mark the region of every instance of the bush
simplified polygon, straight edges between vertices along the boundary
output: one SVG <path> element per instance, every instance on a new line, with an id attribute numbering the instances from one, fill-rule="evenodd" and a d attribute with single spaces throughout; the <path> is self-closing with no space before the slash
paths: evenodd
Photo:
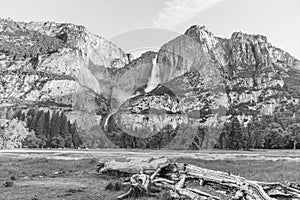
<path id="1" fill-rule="evenodd" d="M 29 148 L 40 148 L 45 146 L 46 142 L 38 138 L 33 134 L 25 138 L 24 143 L 23 141 L 23 146 L 25 146 Z"/>
<path id="2" fill-rule="evenodd" d="M 12 187 L 14 185 L 13 181 L 9 180 L 6 180 L 3 184 L 4 187 Z"/>
<path id="3" fill-rule="evenodd" d="M 113 181 L 109 182 L 105 187 L 105 190 L 116 191 L 120 191 L 124 189 L 124 184 L 123 186 L 122 182 L 118 181 Z"/>
<path id="4" fill-rule="evenodd" d="M 159 200 L 172 200 L 175 198 L 172 198 L 169 190 L 164 190 L 160 193 L 159 194 Z"/>
<path id="5" fill-rule="evenodd" d="M 13 174 L 11 177 L 10 175 L 10 180 L 13 181 L 17 180 L 17 179 Z"/>

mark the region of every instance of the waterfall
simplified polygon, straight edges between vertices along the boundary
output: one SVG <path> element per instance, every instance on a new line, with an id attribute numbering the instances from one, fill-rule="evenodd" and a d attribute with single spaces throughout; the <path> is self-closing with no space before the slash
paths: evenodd
<path id="1" fill-rule="evenodd" d="M 104 126 L 104 130 L 107 130 L 108 129 L 107 124 L 108 126 L 108 122 L 110 118 L 112 115 L 113 114 L 109 114 L 106 119 L 105 122 Z"/>
<path id="2" fill-rule="evenodd" d="M 151 75 L 148 81 L 147 85 L 148 86 L 144 89 L 146 93 L 147 93 L 151 91 L 155 88 L 156 88 L 159 83 L 160 83 L 159 70 L 159 64 L 157 62 L 157 56 L 159 55 L 156 55 L 154 59 L 152 61 L 152 68 Z"/>

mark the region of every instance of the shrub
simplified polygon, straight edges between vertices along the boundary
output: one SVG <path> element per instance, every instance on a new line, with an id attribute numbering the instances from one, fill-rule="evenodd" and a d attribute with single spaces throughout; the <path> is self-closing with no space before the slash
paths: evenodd
<path id="1" fill-rule="evenodd" d="M 111 181 L 105 186 L 105 190 L 116 191 L 120 191 L 124 189 L 124 184 L 123 186 L 122 182 L 118 181 Z"/>
<path id="2" fill-rule="evenodd" d="M 163 190 L 163 191 L 159 193 L 159 200 L 173 200 L 174 199 L 171 195 L 169 190 Z"/>
<path id="3" fill-rule="evenodd" d="M 13 181 L 15 181 L 17 179 L 13 174 L 11 177 L 10 175 L 10 180 Z"/>
<path id="4" fill-rule="evenodd" d="M 4 187 L 12 187 L 14 185 L 13 181 L 9 180 L 5 180 L 3 184 Z"/>

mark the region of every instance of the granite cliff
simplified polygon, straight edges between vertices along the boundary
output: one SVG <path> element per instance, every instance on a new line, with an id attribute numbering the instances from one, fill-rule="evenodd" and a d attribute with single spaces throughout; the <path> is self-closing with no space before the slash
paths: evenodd
<path id="1" fill-rule="evenodd" d="M 216 37 L 204 27 L 192 26 L 183 34 L 163 45 L 158 52 L 146 52 L 136 59 L 105 39 L 92 34 L 82 26 L 49 22 L 16 22 L 9 20 L 0 20 L 0 68 L 1 72 L 0 99 L 2 112 L 27 112 L 31 108 L 63 112 L 71 122 L 75 122 L 85 147 L 160 148 L 209 148 L 218 146 L 225 124 L 237 118 L 241 127 L 247 127 L 250 122 L 266 116 L 272 116 L 279 112 L 289 112 L 294 117 L 298 111 L 300 88 L 300 62 L 286 52 L 270 44 L 265 36 L 235 32 L 229 39 Z"/>

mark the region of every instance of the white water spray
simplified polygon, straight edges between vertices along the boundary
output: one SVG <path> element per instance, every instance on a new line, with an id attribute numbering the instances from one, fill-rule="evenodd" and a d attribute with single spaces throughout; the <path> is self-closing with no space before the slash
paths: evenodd
<path id="1" fill-rule="evenodd" d="M 108 128 L 108 122 L 110 118 L 112 115 L 113 114 L 109 114 L 105 121 L 104 128 L 104 130 L 107 130 Z"/>
<path id="2" fill-rule="evenodd" d="M 157 54 L 154 59 L 152 61 L 152 68 L 151 75 L 148 81 L 147 85 L 148 86 L 144 89 L 146 93 L 150 92 L 151 91 L 155 88 L 156 88 L 159 83 L 160 83 L 159 72 L 159 64 L 157 62 Z"/>

